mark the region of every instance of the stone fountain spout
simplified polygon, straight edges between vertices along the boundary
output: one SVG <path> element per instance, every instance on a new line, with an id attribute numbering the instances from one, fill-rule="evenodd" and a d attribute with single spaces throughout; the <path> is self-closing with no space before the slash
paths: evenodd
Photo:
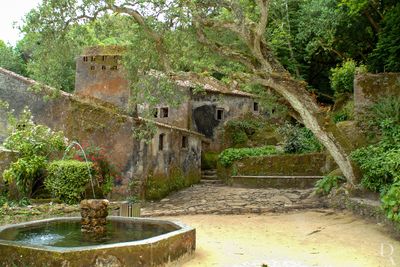
<path id="1" fill-rule="evenodd" d="M 109 201 L 106 199 L 86 199 L 81 201 L 80 205 L 81 213 L 81 231 L 84 233 L 90 233 L 96 235 L 100 235 L 106 233 L 106 226 L 107 222 L 106 218 L 108 215 L 108 209 Z"/>

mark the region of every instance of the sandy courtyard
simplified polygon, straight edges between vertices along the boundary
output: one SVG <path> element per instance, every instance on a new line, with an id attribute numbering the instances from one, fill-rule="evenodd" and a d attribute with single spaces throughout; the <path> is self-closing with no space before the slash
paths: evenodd
<path id="1" fill-rule="evenodd" d="M 195 257 L 184 264 L 183 267 L 206 266 L 260 266 L 267 263 L 269 267 L 303 266 L 372 267 L 400 266 L 400 242 L 390 237 L 381 226 L 356 217 L 350 214 L 327 210 L 296 212 L 288 214 L 244 215 L 201 215 L 170 217 L 167 219 L 178 220 L 196 228 L 197 240 L 197 246 Z"/>

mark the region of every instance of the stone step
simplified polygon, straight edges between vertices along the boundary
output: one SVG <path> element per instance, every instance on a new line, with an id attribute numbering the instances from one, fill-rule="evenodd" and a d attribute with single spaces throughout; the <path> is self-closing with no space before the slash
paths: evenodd
<path id="1" fill-rule="evenodd" d="M 211 170 L 202 170 L 202 175 L 216 175 L 217 174 L 217 170 L 213 169 Z"/>
<path id="2" fill-rule="evenodd" d="M 203 175 L 202 174 L 201 179 L 208 180 L 218 180 L 218 176 L 216 175 Z"/>
<path id="3" fill-rule="evenodd" d="M 219 179 L 214 180 L 202 179 L 200 181 L 201 184 L 207 184 L 220 185 L 224 184 L 222 180 L 217 180 Z"/>
<path id="4" fill-rule="evenodd" d="M 255 188 L 272 188 L 285 189 L 289 188 L 302 189 L 313 188 L 315 185 L 315 183 L 324 176 L 259 176 L 239 175 L 231 176 L 231 182 L 232 186 L 236 187 Z"/>

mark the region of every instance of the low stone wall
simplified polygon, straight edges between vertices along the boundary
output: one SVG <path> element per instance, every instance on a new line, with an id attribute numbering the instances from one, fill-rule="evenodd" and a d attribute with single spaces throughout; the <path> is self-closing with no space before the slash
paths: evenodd
<path id="1" fill-rule="evenodd" d="M 354 102 L 355 112 L 357 116 L 358 116 L 364 112 L 366 108 L 375 102 L 381 97 L 388 96 L 400 96 L 400 73 L 384 73 L 374 74 L 368 73 L 366 74 L 359 74 L 355 76 L 354 83 Z"/>
<path id="2" fill-rule="evenodd" d="M 330 163 L 329 159 L 325 153 L 312 153 L 308 154 L 275 155 L 259 157 L 251 157 L 236 161 L 228 168 L 218 165 L 218 178 L 224 180 L 229 184 L 234 184 L 234 182 L 247 187 L 267 187 L 290 188 L 292 187 L 307 188 L 313 185 L 317 179 L 333 170 L 336 166 Z"/>

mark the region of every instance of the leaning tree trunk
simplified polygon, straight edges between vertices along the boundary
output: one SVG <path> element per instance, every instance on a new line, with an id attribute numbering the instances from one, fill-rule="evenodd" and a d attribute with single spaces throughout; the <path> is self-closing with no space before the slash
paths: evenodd
<path id="1" fill-rule="evenodd" d="M 319 107 L 315 100 L 306 89 L 307 83 L 295 80 L 291 76 L 286 73 L 280 74 L 269 74 L 258 81 L 262 84 L 271 88 L 284 97 L 299 114 L 305 126 L 311 130 L 317 138 L 326 148 L 331 155 L 350 184 L 355 185 L 358 181 L 359 175 L 358 168 L 354 166 L 350 159 L 349 154 L 352 150 L 353 146 L 337 127 L 327 114 Z"/>

